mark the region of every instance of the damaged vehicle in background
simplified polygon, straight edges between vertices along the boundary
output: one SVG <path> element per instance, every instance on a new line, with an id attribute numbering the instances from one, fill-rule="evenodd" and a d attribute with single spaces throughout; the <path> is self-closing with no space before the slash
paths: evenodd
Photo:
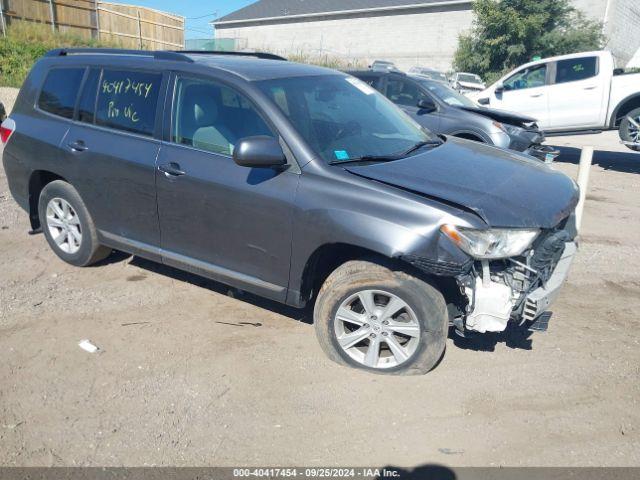
<path id="1" fill-rule="evenodd" d="M 11 195 L 28 214 L 33 232 L 42 232 L 55 255 L 72 266 L 87 266 L 106 258 L 113 248 L 197 274 L 297 308 L 313 305 L 315 330 L 321 347 L 331 360 L 375 373 L 422 374 L 434 368 L 444 353 L 450 322 L 461 332 L 503 332 L 509 323 L 543 330 L 548 319 L 546 312 L 565 279 L 576 250 L 574 212 L 578 199 L 578 187 L 569 177 L 532 158 L 467 140 L 431 134 L 365 82 L 333 70 L 289 62 L 272 55 L 253 53 L 189 53 L 84 49 L 52 51 L 36 63 L 20 91 L 12 114 L 2 124 L 3 162 Z M 135 117 L 113 106 L 129 106 Z"/>
<path id="2" fill-rule="evenodd" d="M 479 92 L 485 89 L 486 85 L 478 75 L 464 72 L 453 73 L 450 81 L 452 88 L 453 88 L 463 94 L 474 92 Z"/>
<path id="3" fill-rule="evenodd" d="M 449 80 L 445 73 L 430 68 L 422 67 L 413 67 L 407 72 L 410 74 L 421 77 L 425 78 L 425 79 L 437 81 L 445 84 L 449 84 Z"/>
<path id="4" fill-rule="evenodd" d="M 511 112 L 481 107 L 465 96 L 439 81 L 430 80 L 420 75 L 411 74 L 362 71 L 347 72 L 381 92 L 413 118 L 419 124 L 434 133 L 455 136 L 521 152 L 549 162 L 556 158 L 559 152 L 548 146 L 543 145 L 545 134 L 539 129 L 535 119 Z"/>

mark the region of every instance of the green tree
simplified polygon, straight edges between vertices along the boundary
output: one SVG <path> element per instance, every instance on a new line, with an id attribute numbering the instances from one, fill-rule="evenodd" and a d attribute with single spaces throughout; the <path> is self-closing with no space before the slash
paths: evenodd
<path id="1" fill-rule="evenodd" d="M 491 82 L 507 71 L 531 60 L 535 56 L 547 57 L 582 51 L 601 49 L 605 43 L 601 24 L 587 19 L 570 5 L 569 0 L 476 0 L 473 9 L 475 18 L 471 32 L 460 36 L 459 43 L 454 59 L 454 68 L 459 71 L 471 72 L 482 76 L 486 81 Z"/>

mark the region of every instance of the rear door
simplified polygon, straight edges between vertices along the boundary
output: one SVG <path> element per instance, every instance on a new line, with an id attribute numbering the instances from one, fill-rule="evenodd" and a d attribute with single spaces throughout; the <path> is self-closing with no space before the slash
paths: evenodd
<path id="1" fill-rule="evenodd" d="M 178 74 L 173 89 L 173 106 L 166 104 L 170 111 L 168 141 L 163 144 L 158 160 L 157 183 L 158 207 L 162 235 L 163 263 L 186 269 L 268 297 L 283 301 L 286 294 L 291 253 L 292 207 L 299 176 L 293 169 L 249 168 L 237 165 L 232 158 L 233 148 L 240 138 L 260 135 L 277 136 L 277 132 L 268 124 L 248 97 L 236 89 L 214 79 Z"/>
<path id="2" fill-rule="evenodd" d="M 607 91 L 606 90 L 607 81 L 603 78 L 605 73 L 599 66 L 598 56 L 589 56 L 557 61 L 551 84 L 548 88 L 550 111 L 548 127 L 554 129 L 564 129 L 597 127 L 604 124 L 603 113 L 605 109 Z"/>
<path id="3" fill-rule="evenodd" d="M 493 92 L 490 101 L 490 105 L 496 108 L 520 113 L 537 119 L 540 126 L 544 128 L 549 126 L 549 78 L 551 74 L 549 64 L 542 63 L 520 69 L 502 82 L 505 89 L 501 92 Z"/>
<path id="4" fill-rule="evenodd" d="M 160 145 L 161 108 L 164 86 L 162 73 L 153 70 L 110 68 L 101 69 L 95 66 L 89 70 L 84 82 L 74 122 L 62 144 L 70 162 L 75 165 L 73 183 L 87 205 L 102 236 L 112 245 L 125 244 L 131 251 L 148 251 L 158 247 L 160 242 L 155 189 L 155 164 Z"/>

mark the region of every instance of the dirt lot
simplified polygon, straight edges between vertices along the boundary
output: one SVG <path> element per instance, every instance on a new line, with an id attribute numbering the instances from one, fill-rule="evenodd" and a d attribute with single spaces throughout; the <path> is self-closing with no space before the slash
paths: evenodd
<path id="1" fill-rule="evenodd" d="M 99 266 L 81 269 L 65 265 L 50 252 L 42 235 L 28 236 L 28 219 L 10 198 L 4 173 L 0 168 L 0 465 L 225 465 L 329 465 L 412 466 L 430 463 L 460 465 L 640 466 L 640 199 L 640 157 L 617 145 L 615 134 L 557 139 L 553 143 L 566 145 L 558 169 L 576 175 L 577 145 L 595 142 L 598 146 L 586 208 L 581 250 L 556 308 L 548 332 L 527 337 L 513 333 L 485 337 L 481 343 L 450 338 L 444 360 L 429 376 L 390 379 L 340 367 L 326 360 L 316 342 L 308 314 L 249 296 L 230 297 L 225 286 L 136 258 L 116 254 Z M 104 349 L 99 355 L 84 352 L 77 343 L 87 337 Z"/>

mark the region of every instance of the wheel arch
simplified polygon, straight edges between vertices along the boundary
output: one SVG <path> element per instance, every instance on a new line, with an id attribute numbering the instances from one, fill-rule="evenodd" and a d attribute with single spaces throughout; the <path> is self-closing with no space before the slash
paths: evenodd
<path id="1" fill-rule="evenodd" d="M 635 109 L 640 107 L 640 93 L 632 94 L 621 101 L 620 101 L 614 110 L 609 121 L 609 127 L 613 129 L 619 126 L 620 123 L 626 114 Z"/>
<path id="2" fill-rule="evenodd" d="M 40 194 L 46 185 L 56 180 L 61 180 L 69 183 L 65 178 L 53 172 L 46 170 L 34 170 L 30 176 L 28 186 L 29 212 L 29 217 L 32 230 L 38 230 L 41 226 L 40 224 L 38 206 Z"/>
<path id="3" fill-rule="evenodd" d="M 303 270 L 300 286 L 299 299 L 295 302 L 300 306 L 304 306 L 315 298 L 320 288 L 330 274 L 340 266 L 347 262 L 355 260 L 363 260 L 382 265 L 393 270 L 399 270 L 421 279 L 437 288 L 444 296 L 448 304 L 458 304 L 460 300 L 459 289 L 453 276 L 442 276 L 429 273 L 412 265 L 403 255 L 392 256 L 360 246 L 346 243 L 328 243 L 320 246 L 309 256 Z"/>

